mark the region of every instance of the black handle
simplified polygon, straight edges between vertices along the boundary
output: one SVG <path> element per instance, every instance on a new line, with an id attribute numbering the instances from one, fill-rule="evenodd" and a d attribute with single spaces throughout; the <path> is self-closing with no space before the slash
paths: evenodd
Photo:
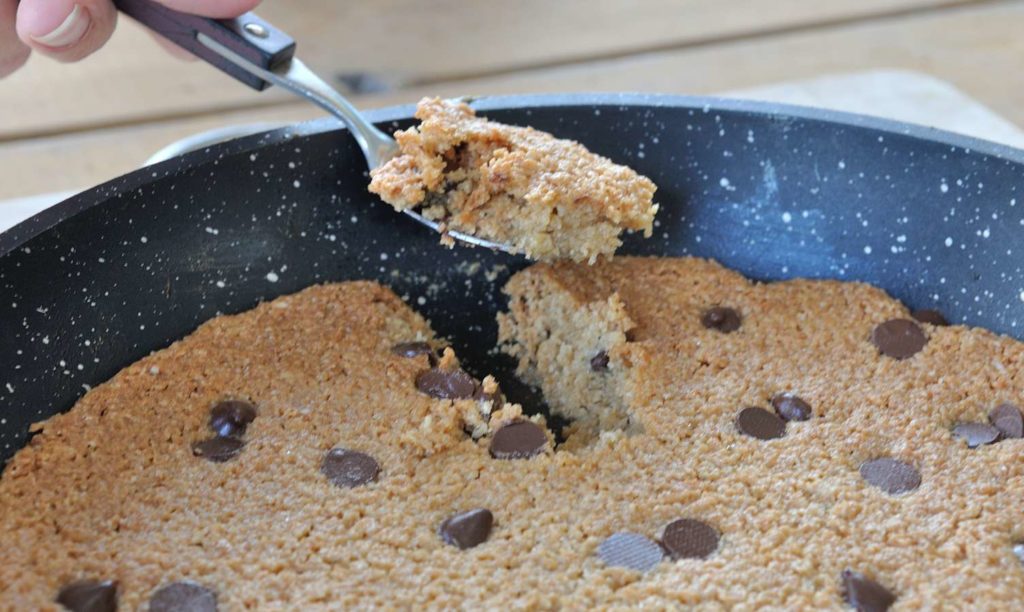
<path id="1" fill-rule="evenodd" d="M 269 70 L 293 58 L 296 43 L 287 35 L 251 12 L 234 19 L 219 20 L 174 11 L 152 0 L 115 0 L 115 4 L 120 11 L 226 73 L 255 89 L 262 90 L 271 85 L 264 80 L 246 71 L 202 44 L 197 38 L 197 34 L 202 33 L 252 63 Z"/>

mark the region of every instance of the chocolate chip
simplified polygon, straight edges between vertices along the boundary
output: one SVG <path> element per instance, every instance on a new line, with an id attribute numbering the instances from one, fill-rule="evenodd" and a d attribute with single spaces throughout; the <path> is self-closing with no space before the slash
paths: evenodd
<path id="1" fill-rule="evenodd" d="M 915 490 L 921 485 L 921 476 L 917 469 L 905 462 L 887 457 L 882 457 L 863 462 L 859 469 L 862 478 L 870 484 L 890 494 L 899 494 Z"/>
<path id="2" fill-rule="evenodd" d="M 118 582 L 110 580 L 99 581 L 95 580 L 81 580 L 69 584 L 60 589 L 55 602 L 74 612 L 114 612 L 117 607 L 118 599 L 117 592 Z"/>
<path id="3" fill-rule="evenodd" d="M 736 426 L 741 433 L 762 440 L 768 440 L 782 437 L 785 432 L 785 422 L 775 414 L 759 407 L 749 407 L 742 410 L 736 418 Z"/>
<path id="4" fill-rule="evenodd" d="M 663 560 L 664 552 L 659 545 L 642 535 L 628 532 L 617 532 L 606 539 L 598 546 L 598 556 L 607 566 L 622 567 L 643 572 L 654 568 Z"/>
<path id="5" fill-rule="evenodd" d="M 662 544 L 673 560 L 688 558 L 705 559 L 717 549 L 719 541 L 719 534 L 713 527 L 701 521 L 692 519 L 678 519 L 666 525 L 662 537 Z"/>
<path id="6" fill-rule="evenodd" d="M 488 509 L 476 509 L 455 514 L 443 521 L 439 529 L 439 535 L 446 544 L 452 545 L 464 550 L 479 545 L 488 539 L 493 523 L 493 515 Z"/>
<path id="7" fill-rule="evenodd" d="M 701 319 L 702 325 L 706 328 L 711 329 L 715 329 L 723 333 L 729 333 L 738 329 L 741 324 L 741 318 L 738 312 L 732 308 L 724 307 L 713 307 L 704 312 Z"/>
<path id="8" fill-rule="evenodd" d="M 889 609 L 896 600 L 896 596 L 879 583 L 867 577 L 863 574 L 846 568 L 841 575 L 841 580 L 843 587 L 843 595 L 845 602 L 859 612 L 884 612 Z"/>
<path id="9" fill-rule="evenodd" d="M 969 448 L 975 448 L 982 445 L 990 444 L 996 441 L 999 436 L 1000 432 L 997 428 L 987 424 L 981 423 L 968 422 L 966 423 L 959 423 L 954 426 L 953 431 L 953 435 L 964 440 Z"/>
<path id="10" fill-rule="evenodd" d="M 380 471 L 380 467 L 377 461 L 367 453 L 336 447 L 326 453 L 321 463 L 320 470 L 331 483 L 343 488 L 353 488 L 377 481 Z"/>
<path id="11" fill-rule="evenodd" d="M 217 603 L 217 593 L 201 585 L 187 581 L 180 581 L 163 586 L 152 595 L 149 601 L 149 612 L 216 612 L 218 608 Z"/>
<path id="12" fill-rule="evenodd" d="M 432 346 L 425 342 L 407 342 L 395 344 L 391 349 L 391 352 L 396 355 L 407 358 L 413 358 L 420 355 L 427 355 L 431 366 L 435 365 L 437 360 L 437 356 Z"/>
<path id="13" fill-rule="evenodd" d="M 771 404 L 782 418 L 787 421 L 804 421 L 810 419 L 813 413 L 811 406 L 801 398 L 791 393 L 786 392 L 777 394 L 771 399 Z"/>
<path id="14" fill-rule="evenodd" d="M 911 316 L 918 321 L 936 326 L 948 326 L 949 324 L 945 317 L 940 311 L 933 309 L 920 309 L 912 312 Z"/>
<path id="15" fill-rule="evenodd" d="M 193 443 L 192 448 L 193 454 L 198 457 L 201 457 L 213 462 L 225 462 L 236 456 L 242 449 L 244 445 L 243 441 L 234 437 L 224 437 L 217 436 L 198 442 Z"/>
<path id="16" fill-rule="evenodd" d="M 906 359 L 914 355 L 924 347 L 928 340 L 925 334 L 915 322 L 905 319 L 892 319 L 876 326 L 871 335 L 871 340 L 882 354 L 898 360 Z"/>
<path id="17" fill-rule="evenodd" d="M 254 405 L 244 400 L 226 400 L 217 403 L 210 411 L 209 427 L 219 436 L 226 437 L 238 437 L 243 435 L 248 424 L 256 418 L 256 410 Z"/>
<path id="18" fill-rule="evenodd" d="M 542 452 L 547 442 L 547 437 L 543 428 L 530 421 L 519 421 L 504 426 L 495 433 L 491 441 L 490 448 L 490 455 L 497 459 L 520 459 L 529 458 Z"/>
<path id="19" fill-rule="evenodd" d="M 1024 420 L 1018 407 L 1009 403 L 1005 403 L 998 406 L 991 411 L 989 415 L 989 419 L 992 425 L 999 430 L 1003 438 L 1008 439 L 1024 437 Z"/>
<path id="20" fill-rule="evenodd" d="M 599 351 L 590 361 L 590 367 L 592 371 L 597 372 L 608 371 L 609 357 L 605 351 Z"/>
<path id="21" fill-rule="evenodd" d="M 443 399 L 471 399 L 480 383 L 462 369 L 448 370 L 433 368 L 419 373 L 414 381 L 418 390 L 432 397 Z"/>

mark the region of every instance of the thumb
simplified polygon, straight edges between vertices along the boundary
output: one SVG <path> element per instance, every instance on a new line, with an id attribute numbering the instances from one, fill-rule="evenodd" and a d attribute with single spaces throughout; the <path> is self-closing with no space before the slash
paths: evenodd
<path id="1" fill-rule="evenodd" d="M 27 45 L 39 52 L 61 61 L 77 61 L 97 50 L 109 39 L 116 22 L 116 11 L 109 0 L 22 0 L 18 6 L 16 24 L 18 36 Z"/>
<path id="2" fill-rule="evenodd" d="M 19 40 L 15 27 L 15 18 L 18 4 L 18 0 L 0 0 L 0 78 L 4 77 L 13 72 L 23 65 L 28 58 L 30 49 Z"/>

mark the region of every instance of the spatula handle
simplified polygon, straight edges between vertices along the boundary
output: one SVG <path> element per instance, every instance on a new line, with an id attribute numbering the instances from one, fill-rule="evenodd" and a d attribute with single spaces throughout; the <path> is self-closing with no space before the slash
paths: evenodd
<path id="1" fill-rule="evenodd" d="M 251 12 L 234 19 L 213 19 L 174 11 L 152 0 L 115 0 L 115 4 L 120 11 L 186 50 L 249 86 L 261 91 L 271 84 L 230 62 L 199 42 L 196 36 L 201 33 L 231 50 L 248 61 L 270 71 L 293 58 L 295 50 L 295 40 Z"/>

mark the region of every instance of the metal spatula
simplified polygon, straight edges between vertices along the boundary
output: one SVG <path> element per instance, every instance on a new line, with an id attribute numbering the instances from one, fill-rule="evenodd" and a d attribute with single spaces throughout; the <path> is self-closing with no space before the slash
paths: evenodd
<path id="1" fill-rule="evenodd" d="M 366 159 L 369 168 L 376 168 L 398 153 L 398 148 L 394 139 L 374 126 L 344 97 L 295 57 L 296 43 L 292 38 L 251 12 L 234 19 L 219 20 L 177 12 L 151 0 L 114 0 L 119 10 L 193 54 L 260 92 L 271 85 L 277 85 L 316 104 L 342 121 L 356 139 Z M 450 237 L 465 243 L 510 252 L 510 247 L 456 231 L 445 230 Z M 438 223 L 425 218 L 413 210 L 404 210 L 405 214 L 436 231 L 441 231 Z"/>

